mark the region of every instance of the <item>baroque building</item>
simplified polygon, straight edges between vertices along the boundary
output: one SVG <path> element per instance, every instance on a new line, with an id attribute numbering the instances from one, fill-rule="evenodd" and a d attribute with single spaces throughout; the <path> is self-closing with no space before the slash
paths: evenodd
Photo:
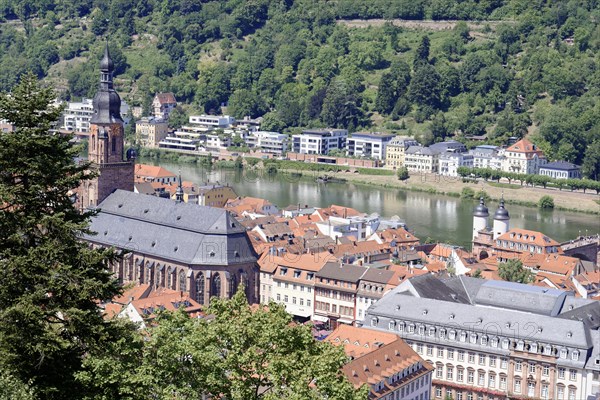
<path id="1" fill-rule="evenodd" d="M 88 159 L 91 164 L 90 169 L 96 173 L 96 177 L 84 182 L 78 191 L 78 208 L 83 209 L 89 207 L 94 207 L 101 203 L 108 195 L 118 189 L 133 191 L 134 187 L 134 163 L 129 154 L 125 160 L 124 141 L 124 122 L 120 114 L 121 100 L 113 85 L 113 78 L 114 64 L 110 56 L 107 43 L 105 48 L 104 55 L 100 63 L 100 82 L 99 89 L 93 100 L 93 114 L 90 121 L 89 134 Z"/>

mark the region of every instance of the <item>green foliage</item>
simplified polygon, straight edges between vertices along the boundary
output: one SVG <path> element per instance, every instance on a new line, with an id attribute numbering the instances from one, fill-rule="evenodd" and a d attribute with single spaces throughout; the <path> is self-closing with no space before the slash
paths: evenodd
<path id="1" fill-rule="evenodd" d="M 7 400 L 34 400 L 36 397 L 32 388 L 28 385 L 20 381 L 9 374 L 5 370 L 0 373 L 0 398 Z"/>
<path id="2" fill-rule="evenodd" d="M 26 70 L 62 85 L 67 79 L 68 88 L 60 97 L 92 97 L 97 85 L 97 57 L 105 35 L 115 42 L 111 48 L 117 67 L 117 88 L 128 102 L 144 105 L 147 113 L 152 94 L 158 91 L 173 91 L 179 101 L 198 106 L 204 113 L 217 114 L 227 105 L 229 114 L 265 116 L 265 126 L 274 131 L 303 126 L 337 126 L 354 130 L 374 123 L 383 126 L 401 117 L 421 123 L 432 118 L 432 142 L 453 134 L 467 136 L 487 134 L 493 144 L 506 145 L 510 136 L 522 137 L 531 129 L 535 143 L 553 160 L 563 159 L 584 165 L 585 176 L 598 180 L 598 126 L 599 71 L 597 55 L 599 49 L 597 5 L 594 1 L 529 3 L 521 1 L 377 0 L 368 1 L 344 0 L 333 2 L 206 1 L 184 0 L 164 2 L 129 0 L 99 1 L 65 1 L 50 0 L 41 2 L 5 1 L 0 16 L 9 21 L 0 29 L 0 89 L 10 90 Z M 353 19 L 410 19 L 459 20 L 452 29 L 428 31 L 387 23 L 360 28 L 340 20 Z M 406 66 L 401 77 L 396 73 L 399 65 Z M 476 21 L 501 21 L 483 25 Z"/>
<path id="3" fill-rule="evenodd" d="M 537 204 L 539 209 L 553 209 L 554 207 L 554 200 L 551 196 L 547 195 L 544 195 L 539 199 Z"/>
<path id="4" fill-rule="evenodd" d="M 81 368 L 82 357 L 114 340 L 115 330 L 111 322 L 104 322 L 97 302 L 111 298 L 120 292 L 119 285 L 107 268 L 107 264 L 117 259 L 111 250 L 90 249 L 79 237 L 87 231 L 89 212 L 78 213 L 69 197 L 70 191 L 78 187 L 81 181 L 90 177 L 87 164 L 76 164 L 77 149 L 69 144 L 70 137 L 49 132 L 52 125 L 59 117 L 62 109 L 51 106 L 55 96 L 51 89 L 40 88 L 34 75 L 25 75 L 10 94 L 0 94 L 0 118 L 10 120 L 16 128 L 15 132 L 0 134 L 0 202 L 3 206 L 0 212 L 0 265 L 6 273 L 0 284 L 0 371 L 6 371 L 16 379 L 29 385 L 40 398 L 68 399 L 86 390 L 74 377 Z"/>
<path id="5" fill-rule="evenodd" d="M 501 278 L 507 281 L 515 282 L 520 283 L 529 283 L 533 281 L 534 275 L 529 269 L 524 267 L 521 261 L 517 259 L 511 259 L 498 265 L 498 272 Z"/>
<path id="6" fill-rule="evenodd" d="M 461 198 L 470 199 L 474 198 L 475 196 L 475 192 L 472 188 L 468 187 L 463 187 L 463 188 L 460 195 Z"/>
<path id="7" fill-rule="evenodd" d="M 404 167 L 399 167 L 397 170 L 397 175 L 398 179 L 403 181 L 408 179 L 409 177 L 409 172 L 407 168 L 403 166 Z"/>
<path id="8" fill-rule="evenodd" d="M 145 399 L 150 398 L 202 399 L 204 395 L 225 397 L 232 400 L 261 399 L 267 400 L 284 398 L 295 399 L 361 399 L 366 397 L 367 387 L 356 391 L 339 370 L 347 359 L 342 348 L 314 340 L 309 326 L 294 323 L 282 305 L 274 303 L 255 309 L 249 306 L 242 286 L 230 300 L 213 299 L 206 313 L 213 316 L 213 320 L 189 318 L 183 311 L 159 314 L 155 325 L 142 334 L 111 344 L 111 351 L 86 359 L 86 370 L 80 378 L 107 398 Z"/>

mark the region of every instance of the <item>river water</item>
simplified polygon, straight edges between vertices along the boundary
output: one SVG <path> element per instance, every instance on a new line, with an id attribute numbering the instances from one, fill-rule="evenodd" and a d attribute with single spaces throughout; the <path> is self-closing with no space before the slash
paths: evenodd
<path id="1" fill-rule="evenodd" d="M 240 171 L 229 169 L 217 169 L 210 170 L 194 164 L 179 164 L 160 161 L 161 166 L 175 173 L 181 170 L 182 179 L 200 184 L 208 181 L 212 182 L 229 183 L 238 195 L 265 198 L 280 207 L 299 204 L 320 207 L 324 207 L 334 204 L 351 207 L 365 213 L 377 213 L 385 219 L 396 215 L 406 222 L 410 230 L 423 241 L 428 237 L 440 242 L 452 243 L 470 248 L 472 233 L 472 212 L 475 202 L 454 197 L 350 183 L 318 183 L 312 177 L 297 177 L 286 174 L 264 174 L 260 171 Z M 589 235 L 600 233 L 600 218 L 596 215 L 559 211 L 542 211 L 534 208 L 508 204 L 507 208 L 511 216 L 510 227 L 540 231 L 560 242 L 575 238 L 579 235 Z M 498 204 L 494 202 L 488 205 L 492 216 Z M 139 160 L 138 162 L 158 164 L 153 160 Z"/>

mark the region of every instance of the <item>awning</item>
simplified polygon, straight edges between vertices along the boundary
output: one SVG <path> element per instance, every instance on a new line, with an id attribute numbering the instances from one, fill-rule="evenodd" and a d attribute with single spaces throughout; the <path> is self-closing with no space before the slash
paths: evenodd
<path id="1" fill-rule="evenodd" d="M 322 322 L 328 322 L 330 318 L 322 316 L 318 315 L 313 315 L 312 318 L 312 320 Z"/>
<path id="2" fill-rule="evenodd" d="M 341 318 L 337 320 L 340 323 L 349 324 L 351 324 L 355 321 L 348 319 Z"/>

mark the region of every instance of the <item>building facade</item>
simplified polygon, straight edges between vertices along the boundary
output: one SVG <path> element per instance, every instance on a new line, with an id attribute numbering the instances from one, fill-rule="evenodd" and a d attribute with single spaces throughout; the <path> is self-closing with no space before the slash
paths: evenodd
<path id="1" fill-rule="evenodd" d="M 555 179 L 581 179 L 581 167 L 575 164 L 567 162 L 561 161 L 556 161 L 558 162 L 553 162 L 542 165 L 539 169 L 539 174 Z"/>
<path id="2" fill-rule="evenodd" d="M 405 160 L 405 152 L 409 147 L 414 146 L 419 146 L 419 143 L 415 139 L 407 137 L 396 136 L 389 142 L 386 148 L 385 157 L 385 164 L 387 167 L 395 169 L 399 167 L 404 166 Z"/>
<path id="3" fill-rule="evenodd" d="M 136 139 L 139 144 L 145 147 L 158 148 L 160 142 L 166 138 L 168 133 L 168 125 L 166 120 L 151 117 L 147 118 L 142 118 L 136 122 Z"/>
<path id="4" fill-rule="evenodd" d="M 395 136 L 391 134 L 357 132 L 352 134 L 352 137 L 347 139 L 347 148 L 346 148 L 348 156 L 353 157 L 362 157 L 371 158 L 379 160 L 385 160 L 385 154 L 387 146 Z"/>
<path id="5" fill-rule="evenodd" d="M 345 149 L 348 136 L 348 131 L 343 129 L 317 129 L 315 130 L 306 130 L 302 132 L 302 134 L 292 136 L 292 149 L 295 153 L 306 154 L 316 154 L 325 155 L 329 154 L 329 151 L 336 149 Z"/>
<path id="6" fill-rule="evenodd" d="M 288 149 L 288 135 L 276 132 L 256 131 L 254 132 L 250 132 L 246 138 L 246 144 L 251 148 L 259 149 L 264 153 L 268 153 L 280 155 L 285 153 Z"/>
<path id="7" fill-rule="evenodd" d="M 507 172 L 513 172 L 521 174 L 537 174 L 540 167 L 546 163 L 546 159 L 542 151 L 537 148 L 533 143 L 526 139 L 522 139 L 517 142 L 505 150 L 505 157 L 503 170 Z"/>
<path id="8" fill-rule="evenodd" d="M 100 84 L 99 89 L 93 101 L 93 114 L 90 121 L 90 127 L 88 151 L 88 160 L 91 164 L 90 169 L 96 173 L 96 177 L 82 183 L 78 190 L 77 206 L 81 209 L 98 206 L 110 193 L 117 189 L 133 192 L 134 188 L 134 163 L 129 154 L 125 160 L 124 141 L 124 123 L 120 113 L 121 101 L 113 86 L 113 76 L 114 65 L 109 53 L 107 44 L 100 65 Z"/>
<path id="9" fill-rule="evenodd" d="M 175 109 L 177 105 L 176 100 L 174 94 L 169 92 L 170 93 L 157 93 L 154 98 L 152 104 L 152 109 L 154 118 L 168 120 L 171 112 Z"/>
<path id="10" fill-rule="evenodd" d="M 439 279 L 428 274 L 405 281 L 369 309 L 364 324 L 373 328 L 397 333 L 435 369 L 433 380 L 433 397 L 440 399 L 450 396 L 455 399 L 485 399 L 524 398 L 574 400 L 595 398 L 600 394 L 598 376 L 600 365 L 598 333 L 600 325 L 600 302 L 574 298 L 573 293 L 501 281 L 492 281 L 463 277 Z"/>

